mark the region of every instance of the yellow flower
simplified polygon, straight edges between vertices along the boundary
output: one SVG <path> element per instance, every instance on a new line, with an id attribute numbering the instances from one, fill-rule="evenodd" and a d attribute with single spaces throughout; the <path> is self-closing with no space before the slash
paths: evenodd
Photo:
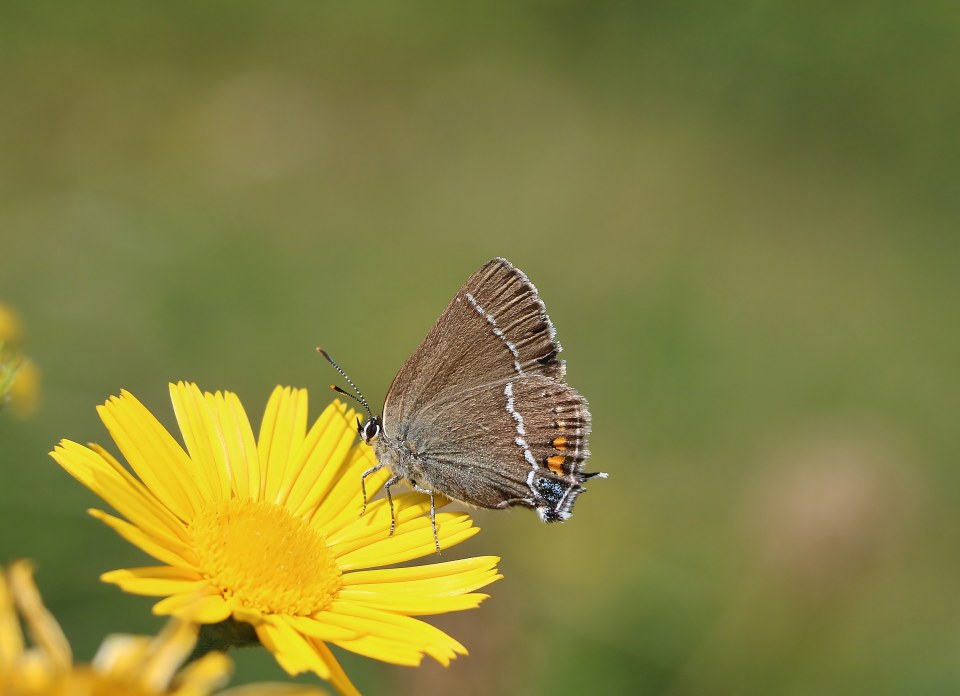
<path id="1" fill-rule="evenodd" d="M 222 653 L 210 653 L 179 669 L 196 644 L 196 627 L 173 618 L 157 637 L 114 634 L 105 639 L 90 665 L 75 665 L 72 660 L 71 648 L 58 623 L 45 607 L 33 579 L 32 565 L 25 561 L 15 561 L 5 573 L 0 567 L 0 693 L 4 696 L 205 696 L 227 680 L 232 671 L 231 661 Z M 314 687 L 273 684 L 257 684 L 218 692 L 218 696 L 323 696 L 324 692 Z M 19 625 L 22 620 L 37 645 L 27 647 Z"/>
<path id="2" fill-rule="evenodd" d="M 8 401 L 14 415 L 20 418 L 28 418 L 36 412 L 39 406 L 40 394 L 40 372 L 36 365 L 21 353 L 20 346 L 24 332 L 19 316 L 9 307 L 0 302 L 0 411 Z"/>
<path id="3" fill-rule="evenodd" d="M 125 391 L 99 408 L 98 413 L 136 476 L 98 445 L 83 446 L 64 439 L 51 454 L 66 470 L 125 516 L 125 520 L 95 509 L 90 513 L 164 565 L 107 572 L 102 578 L 132 593 L 163 597 L 153 612 L 207 625 L 229 621 L 250 623 L 257 638 L 291 675 L 309 670 L 330 681 L 341 693 L 357 693 L 326 643 L 391 663 L 416 666 L 426 654 L 445 665 L 466 648 L 437 628 L 412 617 L 475 608 L 487 595 L 473 592 L 497 579 L 496 557 L 482 557 L 400 568 L 380 568 L 433 554 L 434 544 L 427 496 L 411 492 L 395 497 L 396 532 L 389 537 L 390 511 L 383 499 L 372 502 L 360 517 L 360 475 L 375 463 L 370 447 L 355 441 L 355 413 L 336 401 L 307 429 L 307 391 L 278 387 L 271 395 L 257 439 L 237 395 L 201 393 L 195 385 L 182 383 L 169 387 L 174 409 L 186 448 L 186 452 L 141 403 Z M 465 512 L 437 514 L 438 533 L 442 548 L 457 544 L 479 531 Z M 374 490 L 385 482 L 387 471 L 367 478 Z"/>
<path id="4" fill-rule="evenodd" d="M 14 415 L 22 419 L 28 418 L 38 411 L 40 403 L 40 372 L 33 361 L 28 359 L 21 359 L 9 389 L 9 394 L 11 410 Z"/>
<path id="5" fill-rule="evenodd" d="M 0 340 L 0 411 L 9 402 L 13 414 L 19 418 L 27 418 L 34 414 L 39 407 L 40 387 L 40 373 L 34 363 L 8 347 Z"/>
<path id="6" fill-rule="evenodd" d="M 173 620 L 157 638 L 113 635 L 104 642 L 91 665 L 74 665 L 69 644 L 58 623 L 44 606 L 32 577 L 32 567 L 28 562 L 18 561 L 11 564 L 5 574 L 0 568 L 0 694 L 7 696 L 68 696 L 79 694 L 92 696 L 174 694 L 181 696 L 202 696 L 227 680 L 232 668 L 229 660 L 222 653 L 210 653 L 179 673 L 178 668 L 193 648 L 196 634 L 190 624 Z M 27 647 L 20 626 L 21 618 L 36 643 L 33 647 Z"/>
<path id="7" fill-rule="evenodd" d="M 21 321 L 18 315 L 13 309 L 1 302 L 0 303 L 0 342 L 11 344 L 18 344 L 22 339 L 23 333 L 23 329 Z"/>

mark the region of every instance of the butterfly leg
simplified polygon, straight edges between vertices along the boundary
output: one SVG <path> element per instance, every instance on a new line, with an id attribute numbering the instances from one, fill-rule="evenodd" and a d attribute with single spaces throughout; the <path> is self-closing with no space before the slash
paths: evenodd
<path id="1" fill-rule="evenodd" d="M 422 487 L 415 482 L 411 480 L 410 483 L 413 488 L 418 492 L 429 495 L 430 499 L 430 516 L 433 534 L 435 542 L 436 551 L 439 555 L 441 553 L 436 522 L 435 503 L 434 491 Z"/>
<path id="2" fill-rule="evenodd" d="M 391 491 L 390 488 L 401 480 L 402 477 L 398 475 L 394 475 L 384 484 L 384 488 L 387 497 L 391 515 L 391 521 L 389 533 L 389 537 L 394 534 L 396 524 L 394 508 Z"/>
<path id="3" fill-rule="evenodd" d="M 429 491 L 430 503 L 430 516 L 437 555 L 441 553 L 436 520 L 434 492 Z"/>
<path id="4" fill-rule="evenodd" d="M 365 487 L 365 481 L 366 477 L 378 471 L 384 466 L 382 463 L 378 463 L 378 464 L 365 471 L 361 476 L 362 506 L 359 516 L 363 516 L 368 502 Z"/>

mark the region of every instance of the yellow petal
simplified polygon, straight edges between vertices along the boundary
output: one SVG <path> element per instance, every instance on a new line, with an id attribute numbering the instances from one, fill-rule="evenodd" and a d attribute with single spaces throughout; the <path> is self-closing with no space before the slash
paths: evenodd
<path id="1" fill-rule="evenodd" d="M 20 363 L 9 392 L 11 410 L 15 416 L 21 419 L 31 418 L 40 408 L 41 376 L 41 371 L 32 360 L 24 358 Z"/>
<path id="2" fill-rule="evenodd" d="M 153 495 L 148 493 L 141 483 L 131 477 L 126 478 L 115 469 L 112 462 L 94 450 L 64 439 L 50 454 L 64 469 L 133 523 L 159 542 L 175 546 L 180 545 L 188 539 L 182 523 L 161 505 Z"/>
<path id="3" fill-rule="evenodd" d="M 289 674 L 294 675 L 307 671 L 311 671 L 326 680 L 331 674 L 329 667 L 306 638 L 298 632 L 282 617 L 272 617 L 272 621 L 267 621 L 256 627 L 257 634 L 264 646 L 272 652 L 279 663 Z"/>
<path id="4" fill-rule="evenodd" d="M 400 586 L 422 580 L 437 581 L 449 578 L 458 578 L 463 575 L 495 569 L 500 558 L 496 556 L 482 556 L 450 561 L 397 568 L 382 568 L 352 572 L 344 575 L 342 581 L 345 586 L 353 586 L 371 584 L 384 585 L 388 583 Z"/>
<path id="5" fill-rule="evenodd" d="M 221 499 L 231 488 L 225 472 L 227 465 L 224 455 L 224 449 L 212 411 L 204 395 L 196 385 L 180 382 L 169 386 L 169 392 L 175 415 L 191 460 L 195 478 L 204 501 Z"/>
<path id="6" fill-rule="evenodd" d="M 325 494 L 321 498 L 317 509 L 312 520 L 313 525 L 318 528 L 334 531 L 356 520 L 362 508 L 363 501 L 360 484 L 363 473 L 377 464 L 372 448 L 360 442 L 352 451 L 348 463 L 339 470 Z M 389 477 L 390 473 L 385 467 L 365 479 L 366 492 L 368 502 L 372 499 Z"/>
<path id="7" fill-rule="evenodd" d="M 39 592 L 33 580 L 33 569 L 31 563 L 24 561 L 16 561 L 10 565 L 8 572 L 10 591 L 25 623 L 28 627 L 34 642 L 41 650 L 55 673 L 68 671 L 72 664 L 72 652 L 68 641 L 56 620 L 44 605 Z"/>
<path id="8" fill-rule="evenodd" d="M 162 503 L 182 520 L 190 520 L 210 492 L 187 455 L 155 417 L 131 394 L 123 390 L 120 397 L 112 397 L 96 410 L 133 470 Z"/>
<path id="9" fill-rule="evenodd" d="M 411 648 L 424 652 L 445 665 L 458 654 L 466 654 L 466 649 L 458 642 L 432 625 L 407 616 L 393 614 L 382 610 L 365 607 L 341 600 L 335 600 L 328 610 L 317 615 L 318 620 L 358 631 L 366 636 L 376 637 L 394 644 L 397 650 L 402 651 Z M 358 645 L 351 646 L 351 641 L 334 642 L 349 650 L 354 650 Z"/>
<path id="10" fill-rule="evenodd" d="M 17 344 L 22 340 L 24 331 L 22 321 L 18 313 L 9 306 L 0 302 L 0 342 L 8 344 Z"/>
<path id="11" fill-rule="evenodd" d="M 145 687 L 148 692 L 162 693 L 168 688 L 179 668 L 192 651 L 197 639 L 197 630 L 194 624 L 178 620 L 172 620 L 167 623 L 157 637 L 151 641 L 150 650 L 140 663 L 136 682 Z"/>
<path id="12" fill-rule="evenodd" d="M 96 509 L 89 509 L 89 514 L 105 523 L 126 540 L 157 560 L 173 566 L 184 568 L 192 568 L 197 566 L 197 560 L 192 550 L 184 544 L 174 543 L 168 539 L 164 539 L 151 536 L 139 528 L 123 520 Z"/>
<path id="13" fill-rule="evenodd" d="M 226 445 L 234 493 L 241 498 L 259 499 L 261 476 L 257 444 L 247 415 L 238 397 L 230 392 L 226 392 L 222 405 L 218 403 L 218 411 L 220 426 Z"/>
<path id="14" fill-rule="evenodd" d="M 342 696 L 360 696 L 360 693 L 350 680 L 328 646 L 323 642 L 311 639 L 311 643 L 320 657 L 329 668 L 331 673 L 328 679 Z"/>
<path id="15" fill-rule="evenodd" d="M 131 474 L 112 454 L 96 443 L 88 443 L 88 447 L 98 455 L 114 470 L 121 479 L 140 494 L 143 499 L 142 505 L 146 508 L 146 512 L 156 517 L 158 524 L 162 524 L 168 531 L 183 541 L 189 541 L 190 537 L 186 530 L 182 521 L 161 503 L 154 493 L 147 488 L 142 482 Z"/>
<path id="16" fill-rule="evenodd" d="M 288 507 L 295 516 L 302 516 L 314 510 L 343 469 L 348 465 L 352 446 L 356 438 L 356 431 L 353 425 L 355 413 L 338 400 L 334 400 L 323 412 L 309 432 L 296 455 L 296 476 L 288 477 L 289 493 L 285 496 Z"/>
<path id="17" fill-rule="evenodd" d="M 234 602 L 233 604 L 232 613 L 233 618 L 241 622 L 247 623 L 254 627 L 258 626 L 266 621 L 266 617 L 262 611 L 241 606 Z"/>
<path id="18" fill-rule="evenodd" d="M 326 529 L 327 542 L 333 548 L 336 555 L 344 554 L 390 535 L 391 511 L 388 502 L 384 497 L 370 503 L 362 516 L 351 516 L 348 523 L 338 529 L 334 528 Z M 430 509 L 429 496 L 411 492 L 393 496 L 393 514 L 396 520 L 397 530 L 403 530 L 410 521 L 428 514 Z M 438 508 L 446 505 L 450 501 L 438 500 Z"/>
<path id="19" fill-rule="evenodd" d="M 177 675 L 175 688 L 169 692 L 172 696 L 208 696 L 216 689 L 225 685 L 233 671 L 233 662 L 223 653 L 211 652 L 181 668 Z M 225 696 L 227 692 L 218 692 L 218 696 Z"/>
<path id="20" fill-rule="evenodd" d="M 97 673 L 110 675 L 116 677 L 120 680 L 136 680 L 141 665 L 150 648 L 150 639 L 145 636 L 137 636 L 126 634 L 110 634 L 102 641 L 92 661 L 92 666 Z"/>
<path id="21" fill-rule="evenodd" d="M 487 599 L 490 595 L 479 593 L 470 593 L 453 596 L 434 596 L 430 595 L 412 596 L 394 595 L 388 592 L 378 593 L 356 590 L 349 590 L 343 589 L 339 595 L 341 599 L 366 606 L 396 613 L 400 613 L 410 616 L 424 616 L 471 609 L 478 607 L 483 600 Z"/>
<path id="22" fill-rule="evenodd" d="M 410 521 L 402 527 L 398 527 L 395 534 L 356 549 L 338 557 L 337 564 L 343 571 L 390 565 L 434 554 L 435 548 L 430 518 L 422 517 Z M 469 538 L 478 532 L 479 528 L 472 526 L 472 521 L 466 513 L 441 513 L 436 516 L 438 537 L 440 542 L 441 549 L 453 546 Z"/>
<path id="23" fill-rule="evenodd" d="M 265 683 L 262 682 L 231 688 L 218 692 L 216 696 L 329 696 L 329 692 L 319 687 L 301 684 Z M 174 696 L 182 696 L 178 691 Z"/>
<path id="24" fill-rule="evenodd" d="M 303 390 L 277 387 L 269 399 L 258 439 L 258 451 L 264 478 L 263 499 L 281 504 L 284 502 L 280 495 L 291 456 L 299 448 L 305 437 L 307 417 L 307 392 Z"/>
<path id="25" fill-rule="evenodd" d="M 154 566 L 138 568 L 117 570 L 105 573 L 100 576 L 102 581 L 119 586 L 123 590 L 130 593 L 148 596 L 166 596 L 176 594 L 190 594 L 202 589 L 208 583 L 195 571 L 165 566 Z"/>
<path id="26" fill-rule="evenodd" d="M 390 663 L 405 666 L 415 667 L 421 665 L 424 653 L 412 645 L 392 640 L 388 640 L 377 636 L 367 635 L 355 640 L 334 642 L 337 646 L 363 656 Z"/>
<path id="27" fill-rule="evenodd" d="M 231 611 L 229 604 L 218 594 L 199 594 L 194 592 L 186 595 L 175 595 L 162 600 L 154 605 L 153 613 L 157 615 L 172 615 L 184 620 L 205 624 L 217 623 L 230 617 Z M 209 588 L 208 592 L 214 592 L 213 588 Z"/>
<path id="28" fill-rule="evenodd" d="M 355 631 L 336 626 L 333 626 L 320 622 L 313 618 L 300 616 L 287 617 L 287 622 L 296 630 L 302 634 L 321 641 L 345 640 L 355 638 L 360 635 Z"/>
<path id="29" fill-rule="evenodd" d="M 12 673 L 14 666 L 22 657 L 24 650 L 24 640 L 14 603 L 13 597 L 8 586 L 6 575 L 0 568 L 0 675 Z M 2 684 L 2 677 L 0 677 L 0 684 Z"/>
<path id="30" fill-rule="evenodd" d="M 428 605 L 435 601 L 439 607 L 442 600 L 454 599 L 459 595 L 464 595 L 502 578 L 497 572 L 495 565 L 496 559 L 489 557 L 489 564 L 461 572 L 444 574 L 443 564 L 437 564 L 422 566 L 425 570 L 438 565 L 436 577 L 403 581 L 389 578 L 390 569 L 365 572 L 373 578 L 380 573 L 388 574 L 384 582 L 367 581 L 359 583 L 350 576 L 358 573 L 349 573 L 342 577 L 343 585 L 339 597 L 355 599 L 363 598 L 367 601 L 374 604 L 387 600 L 415 604 L 422 601 Z M 411 609 L 405 609 L 405 613 L 425 613 L 423 609 Z M 456 561 L 449 564 L 456 566 L 461 564 Z M 486 596 L 476 595 L 478 601 Z"/>

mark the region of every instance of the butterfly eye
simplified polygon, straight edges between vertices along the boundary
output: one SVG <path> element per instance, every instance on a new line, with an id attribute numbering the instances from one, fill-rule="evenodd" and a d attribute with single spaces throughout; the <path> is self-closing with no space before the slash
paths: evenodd
<path id="1" fill-rule="evenodd" d="M 379 435 L 381 431 L 380 419 L 375 416 L 367 420 L 359 429 L 360 434 L 364 441 L 369 443 L 373 439 Z"/>

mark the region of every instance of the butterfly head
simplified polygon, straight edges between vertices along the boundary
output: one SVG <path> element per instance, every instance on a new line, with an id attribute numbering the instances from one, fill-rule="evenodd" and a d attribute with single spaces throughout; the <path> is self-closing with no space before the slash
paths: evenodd
<path id="1" fill-rule="evenodd" d="M 355 394 L 350 393 L 336 385 L 330 385 L 331 389 L 356 401 L 365 409 L 370 418 L 363 422 L 357 417 L 357 431 L 367 445 L 382 432 L 382 422 L 380 417 L 373 415 L 368 403 L 359 390 L 343 369 L 333 360 L 327 352 L 318 346 L 317 351 L 342 375 L 353 389 Z"/>
<path id="2" fill-rule="evenodd" d="M 364 442 L 368 444 L 380 434 L 382 430 L 381 418 L 377 416 L 372 416 L 362 423 L 357 418 L 357 430 Z"/>

